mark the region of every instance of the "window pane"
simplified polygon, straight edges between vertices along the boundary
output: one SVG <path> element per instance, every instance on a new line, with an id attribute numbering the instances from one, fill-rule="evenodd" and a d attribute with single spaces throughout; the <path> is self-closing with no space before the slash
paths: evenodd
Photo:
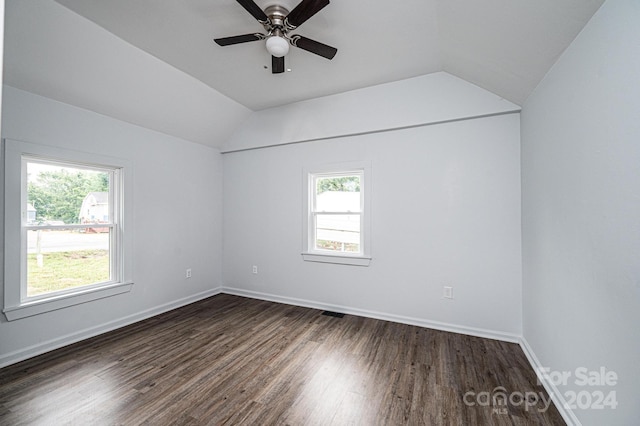
<path id="1" fill-rule="evenodd" d="M 88 223 L 108 223 L 110 219 L 109 193 L 110 173 L 91 169 L 42 163 L 31 161 L 27 162 L 27 224 L 47 224 L 54 225 Z"/>
<path id="2" fill-rule="evenodd" d="M 27 296 L 31 297 L 53 292 L 74 288 L 110 280 L 110 233 L 109 228 L 89 228 L 80 230 L 31 230 L 27 232 L 28 249 L 27 258 Z"/>
<path id="3" fill-rule="evenodd" d="M 343 252 L 349 252 L 356 253 L 360 252 L 360 215 L 328 215 L 318 214 L 316 217 L 316 227 L 315 232 L 316 238 L 315 249 Z"/>
<path id="4" fill-rule="evenodd" d="M 361 212 L 360 200 L 360 176 L 354 175 L 352 176 L 326 177 L 318 177 L 316 180 L 316 211 L 339 212 Z"/>

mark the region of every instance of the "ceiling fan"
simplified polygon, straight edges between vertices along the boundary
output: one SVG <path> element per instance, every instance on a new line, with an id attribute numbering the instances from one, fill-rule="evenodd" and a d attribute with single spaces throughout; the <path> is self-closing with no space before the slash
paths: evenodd
<path id="1" fill-rule="evenodd" d="M 236 0 L 242 6 L 264 27 L 266 34 L 260 33 L 253 33 L 214 39 L 218 45 L 225 46 L 260 40 L 266 40 L 266 49 L 272 56 L 272 74 L 285 72 L 284 57 L 288 52 L 291 45 L 331 60 L 337 53 L 338 49 L 299 35 L 289 34 L 331 2 L 328 0 L 303 0 L 290 12 L 284 7 L 277 5 L 267 6 L 264 11 L 252 0 Z"/>

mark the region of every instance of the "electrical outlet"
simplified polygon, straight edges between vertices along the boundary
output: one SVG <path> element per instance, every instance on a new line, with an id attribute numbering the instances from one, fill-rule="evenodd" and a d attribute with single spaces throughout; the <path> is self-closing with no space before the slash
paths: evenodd
<path id="1" fill-rule="evenodd" d="M 453 299 L 453 288 L 450 286 L 444 286 L 443 289 L 443 296 L 444 298 Z"/>
<path id="2" fill-rule="evenodd" d="M 192 276 L 192 272 L 191 268 L 187 268 L 189 269 L 186 269 L 186 278 L 191 278 Z"/>
<path id="3" fill-rule="evenodd" d="M 252 268 L 252 273 L 254 274 L 258 274 L 258 269 L 257 265 L 253 265 Z"/>

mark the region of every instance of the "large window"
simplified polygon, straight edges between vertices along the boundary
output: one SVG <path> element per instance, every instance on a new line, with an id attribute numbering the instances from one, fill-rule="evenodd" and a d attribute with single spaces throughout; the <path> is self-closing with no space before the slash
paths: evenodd
<path id="1" fill-rule="evenodd" d="M 123 235 L 124 209 L 124 167 L 118 160 L 44 146 L 14 141 L 5 141 L 5 315 L 12 320 L 128 291 L 132 285 L 127 279 L 129 269 L 124 265 L 125 240 Z"/>
<path id="2" fill-rule="evenodd" d="M 22 208 L 27 211 L 27 221 L 23 225 L 23 238 L 27 245 L 22 248 L 22 263 L 26 265 L 26 273 L 22 274 L 22 300 L 30 300 L 70 292 L 81 287 L 119 281 L 118 252 L 118 226 L 119 220 L 117 207 L 119 182 L 119 169 L 59 162 L 24 156 L 22 160 L 26 178 L 23 182 Z"/>
<path id="3" fill-rule="evenodd" d="M 326 167 L 317 171 L 306 171 L 307 189 L 307 205 L 304 231 L 306 235 L 303 256 L 305 260 L 366 266 L 370 259 L 368 227 L 369 217 L 368 199 L 365 192 L 369 186 L 368 167 L 361 165 L 350 168 L 342 166 Z"/>

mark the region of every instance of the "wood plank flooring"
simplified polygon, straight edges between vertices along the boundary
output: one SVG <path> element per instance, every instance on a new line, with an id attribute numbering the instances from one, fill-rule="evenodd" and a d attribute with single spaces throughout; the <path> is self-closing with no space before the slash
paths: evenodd
<path id="1" fill-rule="evenodd" d="M 548 398 L 518 345 L 349 315 L 342 318 L 320 315 L 322 311 L 226 295 L 219 295 L 109 333 L 0 369 L 0 425 L 113 425 L 486 425 L 565 424 L 553 404 L 546 411 L 541 401 L 534 405 L 536 394 Z M 517 397 L 528 392 L 530 407 Z M 501 389 L 511 402 L 495 397 Z"/>

